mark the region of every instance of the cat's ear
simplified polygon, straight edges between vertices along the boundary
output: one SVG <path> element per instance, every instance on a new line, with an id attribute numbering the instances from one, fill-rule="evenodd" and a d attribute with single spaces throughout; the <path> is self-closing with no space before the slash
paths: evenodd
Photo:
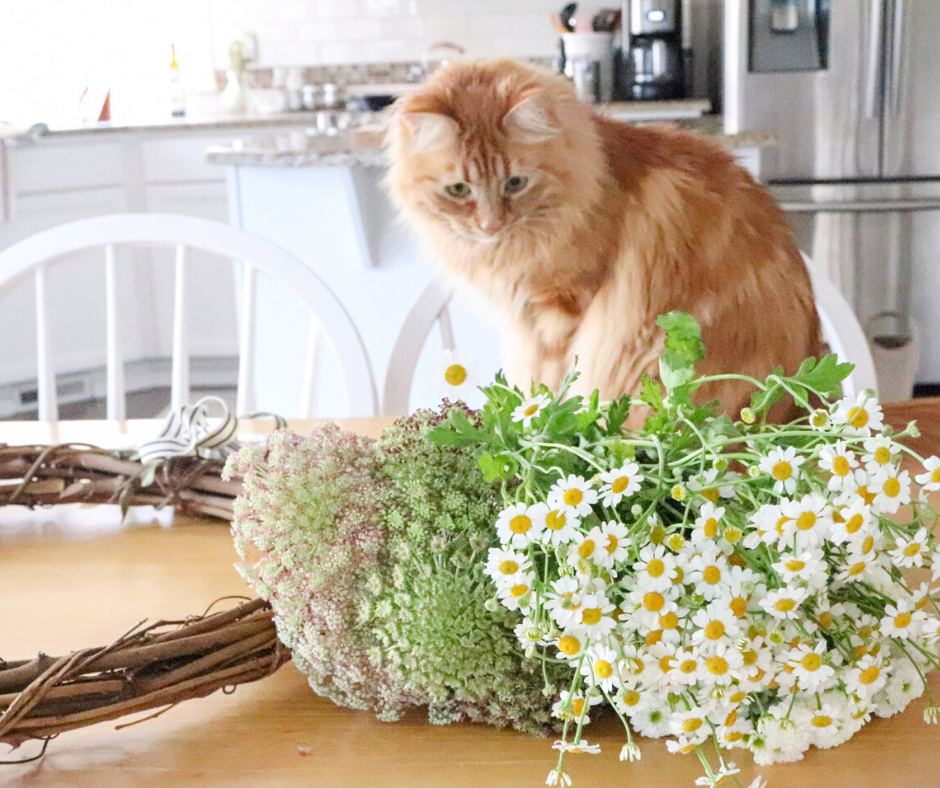
<path id="1" fill-rule="evenodd" d="M 419 151 L 435 149 L 441 147 L 454 140 L 457 133 L 457 124 L 453 119 L 445 115 L 433 112 L 409 111 L 401 113 L 399 117 L 399 122 L 414 151 Z"/>
<path id="2" fill-rule="evenodd" d="M 519 137 L 530 142 L 540 142 L 552 138 L 560 132 L 560 128 L 553 118 L 549 107 L 548 96 L 543 89 L 529 90 L 513 105 L 503 118 L 503 128 L 506 133 Z"/>

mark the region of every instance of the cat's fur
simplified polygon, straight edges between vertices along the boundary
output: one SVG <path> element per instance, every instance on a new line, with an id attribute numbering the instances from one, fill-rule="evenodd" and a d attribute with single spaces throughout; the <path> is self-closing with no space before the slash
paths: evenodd
<path id="1" fill-rule="evenodd" d="M 820 353 L 820 332 L 809 277 L 781 211 L 724 148 L 702 137 L 670 128 L 628 126 L 600 117 L 577 99 L 567 79 L 512 60 L 454 64 L 434 74 L 419 91 L 400 100 L 390 134 L 392 193 L 408 218 L 419 228 L 444 266 L 480 290 L 504 319 L 504 363 L 509 380 L 526 388 L 532 379 L 556 388 L 578 356 L 579 392 L 599 389 L 603 399 L 636 391 L 643 372 L 656 376 L 663 335 L 654 322 L 658 315 L 675 309 L 690 312 L 701 325 L 707 356 L 698 368 L 701 373 L 737 372 L 762 377 L 780 365 L 792 374 L 803 358 Z M 749 401 L 751 387 L 734 381 L 712 384 L 699 393 L 699 399 L 720 398 L 726 411 L 737 411 Z M 528 177 L 528 185 L 516 195 L 505 194 L 506 179 L 515 175 Z M 447 194 L 447 185 L 469 183 L 472 195 L 460 200 Z"/>

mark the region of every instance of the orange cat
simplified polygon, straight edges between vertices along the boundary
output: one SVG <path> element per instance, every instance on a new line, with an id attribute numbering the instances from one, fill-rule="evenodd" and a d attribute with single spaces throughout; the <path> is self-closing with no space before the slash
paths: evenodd
<path id="1" fill-rule="evenodd" d="M 704 138 L 674 129 L 630 126 L 605 119 L 577 100 L 569 80 L 518 62 L 502 59 L 478 63 L 454 64 L 434 74 L 419 91 L 400 100 L 389 137 L 393 163 L 389 180 L 393 196 L 429 243 L 444 266 L 480 290 L 503 318 L 504 365 L 509 381 L 526 388 L 533 379 L 557 387 L 578 356 L 579 393 L 600 389 L 602 399 L 636 391 L 643 372 L 656 376 L 663 338 L 655 317 L 671 310 L 689 311 L 700 323 L 707 356 L 698 369 L 705 374 L 736 372 L 761 378 L 778 366 L 793 373 L 803 358 L 820 353 L 821 341 L 809 276 L 780 209 L 722 147 Z M 728 380 L 702 388 L 698 399 L 720 398 L 726 411 L 736 412 L 750 400 L 750 386 Z"/>

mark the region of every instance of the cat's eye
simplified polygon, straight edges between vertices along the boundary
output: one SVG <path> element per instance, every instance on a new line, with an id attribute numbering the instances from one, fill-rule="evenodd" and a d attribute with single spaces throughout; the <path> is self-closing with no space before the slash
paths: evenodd
<path id="1" fill-rule="evenodd" d="M 450 184 L 445 187 L 447 194 L 456 199 L 463 199 L 469 196 L 471 190 L 468 184 L 459 181 L 458 183 Z"/>
<path id="2" fill-rule="evenodd" d="M 510 176 L 504 183 L 504 191 L 508 194 L 516 194 L 522 191 L 528 185 L 528 178 L 521 176 Z"/>

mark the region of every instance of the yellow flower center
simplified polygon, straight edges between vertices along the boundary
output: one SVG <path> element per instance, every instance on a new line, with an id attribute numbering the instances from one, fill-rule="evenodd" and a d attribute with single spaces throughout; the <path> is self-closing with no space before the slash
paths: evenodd
<path id="1" fill-rule="evenodd" d="M 861 550 L 862 554 L 866 554 L 871 551 L 874 545 L 874 539 L 872 536 L 868 536 L 863 541 Z"/>
<path id="2" fill-rule="evenodd" d="M 575 717 L 580 717 L 584 709 L 585 704 L 585 700 L 582 698 L 575 698 L 572 702 L 572 711 Z"/>
<path id="3" fill-rule="evenodd" d="M 665 540 L 666 536 L 665 528 L 661 525 L 657 525 L 650 531 L 650 542 L 654 544 L 661 544 Z"/>
<path id="4" fill-rule="evenodd" d="M 629 486 L 630 478 L 626 476 L 620 476 L 611 485 L 611 491 L 618 494 L 621 493 Z"/>
<path id="5" fill-rule="evenodd" d="M 598 608 L 585 608 L 582 613 L 582 622 L 587 625 L 593 625 L 599 622 L 602 616 L 602 611 Z"/>
<path id="6" fill-rule="evenodd" d="M 845 529 L 847 533 L 852 534 L 856 533 L 862 526 L 865 518 L 860 514 L 854 514 L 845 525 Z"/>
<path id="7" fill-rule="evenodd" d="M 606 548 L 608 553 L 611 554 L 616 550 L 619 545 L 618 539 L 615 535 L 611 534 L 607 534 L 608 542 Z"/>
<path id="8" fill-rule="evenodd" d="M 883 491 L 885 495 L 892 498 L 897 496 L 901 490 L 901 485 L 898 479 L 893 477 L 886 480 L 883 485 Z"/>
<path id="9" fill-rule="evenodd" d="M 849 576 L 857 576 L 863 573 L 867 566 L 867 562 L 858 562 L 849 567 Z"/>
<path id="10" fill-rule="evenodd" d="M 516 534 L 523 534 L 530 530 L 532 526 L 532 521 L 528 516 L 520 514 L 513 517 L 509 523 L 509 529 Z"/>
<path id="11" fill-rule="evenodd" d="M 801 660 L 801 665 L 805 670 L 813 672 L 819 669 L 822 663 L 820 655 L 816 653 L 808 653 Z"/>
<path id="12" fill-rule="evenodd" d="M 734 615 L 739 618 L 745 615 L 747 608 L 747 600 L 742 597 L 734 597 L 731 601 L 729 606 Z"/>
<path id="13" fill-rule="evenodd" d="M 621 699 L 624 704 L 629 707 L 637 705 L 640 701 L 640 694 L 634 690 L 627 689 L 621 693 Z"/>
<path id="14" fill-rule="evenodd" d="M 682 725 L 682 730 L 687 733 L 691 733 L 699 729 L 702 724 L 702 720 L 698 718 L 691 718 L 684 721 Z"/>
<path id="15" fill-rule="evenodd" d="M 546 527 L 551 530 L 556 531 L 563 529 L 566 524 L 566 514 L 557 510 L 549 512 L 546 516 Z"/>
<path id="16" fill-rule="evenodd" d="M 679 533 L 674 533 L 668 538 L 667 545 L 672 551 L 679 551 L 685 546 L 685 538 Z"/>
<path id="17" fill-rule="evenodd" d="M 776 532 L 780 535 L 782 535 L 784 525 L 792 519 L 786 516 L 782 516 L 777 522 L 775 528 Z"/>
<path id="18" fill-rule="evenodd" d="M 881 465 L 889 464 L 891 457 L 890 450 L 886 447 L 880 445 L 875 451 L 873 455 L 874 460 Z"/>
<path id="19" fill-rule="evenodd" d="M 718 566 L 710 565 L 703 570 L 703 580 L 710 585 L 716 585 L 721 579 L 721 571 Z"/>
<path id="20" fill-rule="evenodd" d="M 594 665 L 594 671 L 595 675 L 602 679 L 606 679 L 612 676 L 613 670 L 611 664 L 605 660 L 597 660 Z"/>
<path id="21" fill-rule="evenodd" d="M 511 587 L 511 593 L 514 598 L 518 598 L 524 595 L 529 591 L 529 587 L 525 584 L 518 584 Z"/>
<path id="22" fill-rule="evenodd" d="M 794 609 L 796 605 L 795 600 L 788 598 L 780 598 L 774 604 L 774 608 L 780 612 L 788 612 Z"/>
<path id="23" fill-rule="evenodd" d="M 730 544 L 735 544 L 741 540 L 743 534 L 740 528 L 732 526 L 725 530 L 724 535 L 724 539 Z"/>
<path id="24" fill-rule="evenodd" d="M 585 539 L 578 548 L 578 553 L 581 558 L 587 558 L 593 554 L 595 549 L 595 542 L 591 539 Z"/>
<path id="25" fill-rule="evenodd" d="M 735 709 L 730 712 L 726 718 L 724 723 L 726 726 L 730 726 L 734 725 L 738 717 L 737 710 Z"/>
<path id="26" fill-rule="evenodd" d="M 834 473 L 838 476 L 843 477 L 848 475 L 852 469 L 847 458 L 843 456 L 838 456 L 833 461 L 832 468 Z"/>
<path id="27" fill-rule="evenodd" d="M 905 547 L 903 551 L 903 555 L 907 557 L 912 557 L 917 555 L 920 551 L 921 544 L 915 541 L 909 544 Z"/>
<path id="28" fill-rule="evenodd" d="M 663 673 L 668 673 L 672 666 L 671 664 L 674 660 L 674 656 L 668 655 L 661 658 L 659 662 L 659 666 Z"/>
<path id="29" fill-rule="evenodd" d="M 877 681 L 880 675 L 880 668 L 873 665 L 861 671 L 859 678 L 859 682 L 864 685 L 869 685 Z"/>
<path id="30" fill-rule="evenodd" d="M 815 715 L 812 720 L 812 725 L 818 728 L 825 728 L 831 725 L 832 721 L 830 717 L 823 715 Z"/>
<path id="31" fill-rule="evenodd" d="M 522 410 L 522 415 L 527 417 L 532 416 L 539 412 L 539 405 L 532 404 L 523 411 Z"/>
<path id="32" fill-rule="evenodd" d="M 747 696 L 747 692 L 739 691 L 732 694 L 729 699 L 732 704 L 737 704 L 743 702 Z"/>
<path id="33" fill-rule="evenodd" d="M 663 635 L 662 630 L 656 630 L 648 633 L 645 639 L 645 643 L 647 647 L 651 647 L 662 641 L 662 637 Z"/>
<path id="34" fill-rule="evenodd" d="M 805 562 L 795 559 L 791 559 L 785 563 L 785 568 L 790 572 L 799 572 L 805 568 Z"/>
<path id="35" fill-rule="evenodd" d="M 468 376 L 466 369 L 461 365 L 457 364 L 453 364 L 448 366 L 444 374 L 445 381 L 452 386 L 458 386 L 464 383 Z"/>
<path id="36" fill-rule="evenodd" d="M 711 621 L 705 626 L 704 631 L 706 638 L 713 640 L 717 640 L 724 636 L 725 632 L 725 627 L 722 621 Z"/>
<path id="37" fill-rule="evenodd" d="M 742 653 L 743 662 L 747 666 L 752 666 L 757 663 L 758 656 L 757 651 L 750 649 Z"/>
<path id="38" fill-rule="evenodd" d="M 720 491 L 716 488 L 709 488 L 701 491 L 701 495 L 711 502 L 716 503 L 720 497 Z"/>
<path id="39" fill-rule="evenodd" d="M 580 641 L 575 637 L 571 635 L 566 635 L 559 639 L 558 647 L 561 652 L 567 656 L 572 656 L 579 653 L 581 646 Z"/>
<path id="40" fill-rule="evenodd" d="M 693 673 L 697 668 L 698 664 L 695 660 L 691 659 L 686 659 L 681 662 L 679 668 L 680 672 L 687 675 Z"/>
<path id="41" fill-rule="evenodd" d="M 664 597 L 660 594 L 656 592 L 649 592 L 644 595 L 643 602 L 644 608 L 652 612 L 657 612 L 662 609 L 665 603 Z"/>
<path id="42" fill-rule="evenodd" d="M 665 566 L 663 561 L 657 558 L 653 558 L 647 565 L 647 573 L 652 577 L 661 577 L 665 570 Z"/>
<path id="43" fill-rule="evenodd" d="M 703 528 L 705 536 L 709 538 L 713 538 L 717 535 L 718 531 L 718 525 L 717 521 L 713 518 L 709 518 L 705 523 Z"/>
<path id="44" fill-rule="evenodd" d="M 911 623 L 912 617 L 910 613 L 904 612 L 898 614 L 894 619 L 894 624 L 896 628 L 902 629 L 907 627 Z"/>
<path id="45" fill-rule="evenodd" d="M 868 489 L 867 485 L 862 485 L 857 488 L 856 492 L 864 501 L 867 505 L 871 505 L 873 503 L 876 496 L 875 493 L 871 493 Z"/>
<path id="46" fill-rule="evenodd" d="M 857 407 L 848 410 L 847 419 L 851 426 L 856 429 L 861 429 L 867 426 L 869 419 L 869 414 L 865 408 Z"/>
<path id="47" fill-rule="evenodd" d="M 930 472 L 930 481 L 933 483 L 940 483 L 940 467 Z"/>
<path id="48" fill-rule="evenodd" d="M 723 657 L 717 656 L 712 656 L 707 659 L 706 664 L 706 669 L 713 675 L 720 676 L 726 674 L 729 668 L 728 662 Z"/>
<path id="49" fill-rule="evenodd" d="M 874 628 L 868 625 L 863 625 L 858 630 L 858 635 L 863 638 L 870 638 L 874 632 Z"/>
<path id="50" fill-rule="evenodd" d="M 518 563 L 512 560 L 504 560 L 499 565 L 499 569 L 500 573 L 507 575 L 515 574 L 519 569 Z"/>
<path id="51" fill-rule="evenodd" d="M 824 612 L 818 616 L 817 624 L 823 629 L 827 629 L 831 627 L 834 621 L 832 614 L 828 612 Z"/>
<path id="52" fill-rule="evenodd" d="M 581 490 L 574 488 L 572 488 L 565 491 L 563 497 L 564 503 L 570 506 L 576 506 L 582 502 L 583 494 Z"/>
<path id="53" fill-rule="evenodd" d="M 678 616 L 675 612 L 671 611 L 664 614 L 659 617 L 659 625 L 662 630 L 672 630 L 677 628 L 679 621 Z"/>
<path id="54" fill-rule="evenodd" d="M 805 531 L 814 527 L 817 521 L 816 513 L 810 512 L 804 512 L 799 515 L 796 521 L 797 529 Z"/>
<path id="55" fill-rule="evenodd" d="M 684 573 L 681 567 L 676 567 L 675 572 L 676 570 L 676 576 L 673 580 L 673 585 L 679 584 L 683 582 L 684 578 Z"/>
<path id="56" fill-rule="evenodd" d="M 773 466 L 772 473 L 773 478 L 779 481 L 786 481 L 792 476 L 793 470 L 791 464 L 785 461 L 779 461 Z"/>
<path id="57" fill-rule="evenodd" d="M 731 742 L 735 742 L 740 741 L 743 737 L 743 733 L 739 731 L 727 731 L 723 737 L 725 741 Z"/>

